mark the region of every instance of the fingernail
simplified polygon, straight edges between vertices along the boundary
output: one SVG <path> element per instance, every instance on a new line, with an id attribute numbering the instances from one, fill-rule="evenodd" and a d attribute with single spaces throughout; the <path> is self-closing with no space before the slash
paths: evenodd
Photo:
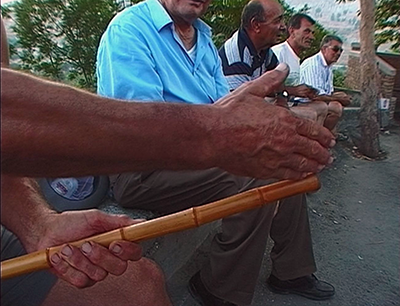
<path id="1" fill-rule="evenodd" d="M 328 161 L 328 164 L 332 164 L 334 160 L 333 157 L 330 157 Z"/>
<path id="2" fill-rule="evenodd" d="M 334 147 L 336 145 L 336 141 L 334 140 L 331 141 L 329 147 L 330 145 L 330 148 Z"/>
<path id="3" fill-rule="evenodd" d="M 324 165 L 319 165 L 317 169 L 319 173 L 321 171 L 326 167 Z"/>
<path id="4" fill-rule="evenodd" d="M 51 256 L 51 261 L 53 264 L 57 264 L 59 263 L 61 259 L 59 255 L 56 253 Z"/>
<path id="5" fill-rule="evenodd" d="M 280 63 L 275 69 L 279 71 L 284 71 L 288 70 L 288 66 L 284 63 Z"/>
<path id="6" fill-rule="evenodd" d="M 91 253 L 92 249 L 92 247 L 90 243 L 86 242 L 81 246 L 81 248 L 82 252 L 87 255 Z"/>
<path id="7" fill-rule="evenodd" d="M 61 252 L 62 254 L 68 257 L 72 255 L 72 251 L 71 247 L 67 245 L 67 246 L 64 247 Z"/>
<path id="8" fill-rule="evenodd" d="M 115 244 L 112 248 L 112 252 L 115 254 L 120 254 L 122 250 L 121 246 L 117 244 Z"/>

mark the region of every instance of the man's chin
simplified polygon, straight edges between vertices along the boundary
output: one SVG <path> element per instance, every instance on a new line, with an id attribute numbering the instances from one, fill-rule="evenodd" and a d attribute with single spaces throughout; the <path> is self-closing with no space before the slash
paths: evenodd
<path id="1" fill-rule="evenodd" d="M 205 1 L 199 0 L 192 0 L 190 1 L 190 5 L 191 5 L 197 8 L 203 8 L 205 3 Z"/>

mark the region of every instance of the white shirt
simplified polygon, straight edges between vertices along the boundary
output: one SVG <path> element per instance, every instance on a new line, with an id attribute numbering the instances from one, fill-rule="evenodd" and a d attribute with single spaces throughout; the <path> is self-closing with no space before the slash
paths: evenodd
<path id="1" fill-rule="evenodd" d="M 319 90 L 318 95 L 331 95 L 334 89 L 333 84 L 333 77 L 332 66 L 328 66 L 324 57 L 322 53 L 320 52 L 315 55 L 311 57 L 306 59 L 301 65 L 300 74 L 300 81 L 315 88 Z"/>
<path id="2" fill-rule="evenodd" d="M 296 86 L 301 84 L 300 79 L 300 59 L 288 43 L 286 41 L 282 43 L 277 45 L 276 45 L 271 48 L 277 57 L 280 63 L 285 63 L 290 67 L 290 72 L 285 82 L 285 86 Z"/>
<path id="3" fill-rule="evenodd" d="M 193 62 L 197 61 L 196 60 L 197 48 L 197 43 L 195 43 L 193 47 L 189 50 L 187 51 Z"/>

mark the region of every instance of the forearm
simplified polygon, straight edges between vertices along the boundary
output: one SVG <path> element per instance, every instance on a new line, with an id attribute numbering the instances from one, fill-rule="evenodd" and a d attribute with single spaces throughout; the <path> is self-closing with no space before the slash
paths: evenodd
<path id="1" fill-rule="evenodd" d="M 296 87 L 292 86 L 285 86 L 285 90 L 288 92 L 290 96 L 297 96 L 297 92 Z"/>
<path id="2" fill-rule="evenodd" d="M 19 238 L 28 251 L 33 251 L 38 242 L 44 234 L 47 222 L 49 218 L 57 213 L 50 209 L 42 197 L 38 189 L 37 183 L 33 179 L 12 177 L 6 175 L 2 175 L 1 180 L 1 197 L 2 201 L 1 210 L 1 223 Z"/>
<path id="3" fill-rule="evenodd" d="M 215 154 L 211 138 L 213 128 L 219 117 L 214 106 L 192 106 L 183 104 L 143 103 L 125 102 L 103 98 L 71 87 L 44 81 L 28 75 L 2 68 L 2 85 L 1 89 L 2 111 L 2 173 L 27 176 L 80 176 L 92 174 L 105 174 L 154 169 L 203 169 L 214 165 Z"/>
<path id="4" fill-rule="evenodd" d="M 315 98 L 315 100 L 322 101 L 327 103 L 335 101 L 339 102 L 344 106 L 348 106 L 350 103 L 350 99 L 346 96 L 344 97 L 333 94 L 334 95 L 320 95 Z"/>
<path id="5" fill-rule="evenodd" d="M 325 95 L 319 95 L 315 97 L 315 100 L 321 101 L 329 103 L 330 102 L 335 100 L 331 97 L 333 96 Z"/>

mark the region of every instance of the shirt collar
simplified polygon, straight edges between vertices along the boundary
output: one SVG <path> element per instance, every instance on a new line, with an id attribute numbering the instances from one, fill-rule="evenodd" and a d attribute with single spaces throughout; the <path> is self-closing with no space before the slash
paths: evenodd
<path id="1" fill-rule="evenodd" d="M 157 29 L 157 31 L 159 31 L 163 28 L 168 25 L 173 24 L 173 21 L 169 14 L 158 0 L 147 0 L 147 5 L 149 9 L 151 17 L 155 26 Z M 198 19 L 194 22 L 193 26 L 198 30 L 205 33 L 206 35 L 211 36 L 211 27 L 209 27 L 206 23 L 199 19 Z"/>
<path id="2" fill-rule="evenodd" d="M 262 61 L 265 59 L 266 55 L 268 52 L 269 48 L 266 49 L 261 51 L 259 55 L 253 43 L 248 35 L 246 31 L 243 27 L 240 27 L 239 30 L 238 35 L 240 40 L 242 40 L 249 49 L 251 55 L 254 56 L 260 56 L 260 57 Z"/>
<path id="3" fill-rule="evenodd" d="M 294 56 L 299 60 L 300 60 L 299 56 L 295 53 L 297 52 L 295 52 L 287 41 L 285 41 L 284 44 L 286 44 L 286 45 L 289 50 L 293 55 Z"/>
<path id="4" fill-rule="evenodd" d="M 324 67 L 328 67 L 328 65 L 321 51 L 318 53 L 318 55 L 320 58 L 320 60 L 321 62 Z"/>

